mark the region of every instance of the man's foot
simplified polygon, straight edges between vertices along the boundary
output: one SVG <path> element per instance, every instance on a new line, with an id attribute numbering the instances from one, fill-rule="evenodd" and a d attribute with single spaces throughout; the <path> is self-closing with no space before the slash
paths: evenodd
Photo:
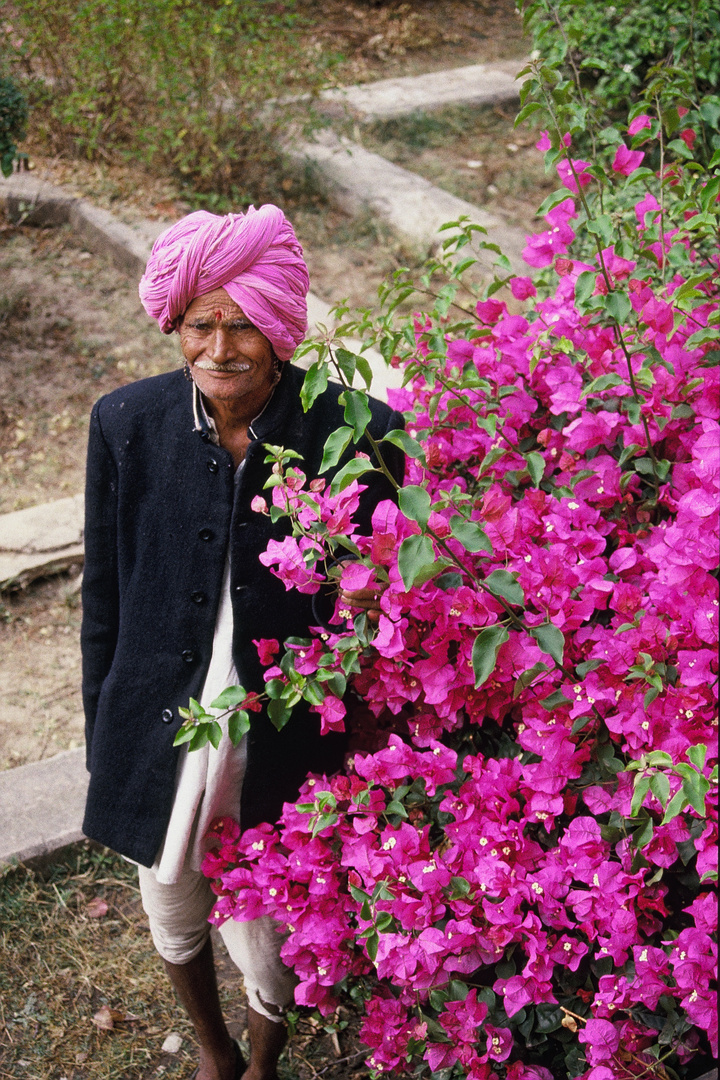
<path id="1" fill-rule="evenodd" d="M 212 1060 L 201 1050 L 201 1063 L 191 1076 L 190 1080 L 240 1080 L 245 1070 L 245 1062 L 237 1040 L 232 1040 L 230 1053 L 223 1055 L 223 1061 L 218 1061 L 215 1055 Z"/>

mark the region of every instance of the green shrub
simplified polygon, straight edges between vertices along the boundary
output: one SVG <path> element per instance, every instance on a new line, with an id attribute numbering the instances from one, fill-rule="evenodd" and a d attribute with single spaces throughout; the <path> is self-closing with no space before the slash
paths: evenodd
<path id="1" fill-rule="evenodd" d="M 28 115 L 28 109 L 25 97 L 12 80 L 5 78 L 0 78 L 0 170 L 5 177 L 9 176 L 12 171 L 13 164 L 17 156 L 16 142 L 24 139 Z"/>
<path id="2" fill-rule="evenodd" d="M 709 148 L 712 133 L 717 131 L 720 114 L 720 14 L 717 0 L 615 0 L 609 7 L 594 0 L 533 0 L 520 4 L 526 28 L 531 32 L 537 55 L 558 69 L 570 83 L 582 84 L 596 129 L 627 115 L 628 108 L 643 99 L 657 101 L 664 111 L 678 107 L 699 111 L 700 136 Z"/>
<path id="3" fill-rule="evenodd" d="M 33 135 L 52 152 L 105 160 L 123 156 L 183 177 L 196 191 L 245 196 L 262 172 L 277 134 L 291 121 L 290 109 L 266 107 L 267 99 L 316 91 L 325 79 L 328 60 L 303 47 L 302 29 L 292 0 L 274 3 L 252 0 L 76 0 L 16 0 L 16 40 L 6 42 L 16 66 L 26 77 L 35 104 Z"/>

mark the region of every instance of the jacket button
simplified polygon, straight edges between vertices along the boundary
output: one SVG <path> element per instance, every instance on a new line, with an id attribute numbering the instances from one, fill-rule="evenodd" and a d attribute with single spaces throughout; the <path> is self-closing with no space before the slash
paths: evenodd
<path id="1" fill-rule="evenodd" d="M 174 717 L 172 710 L 166 708 L 162 712 L 161 716 L 162 722 L 168 724 L 173 721 Z"/>
<path id="2" fill-rule="evenodd" d="M 190 598 L 193 603 L 197 605 L 205 604 L 207 598 L 205 594 L 201 591 L 196 591 L 190 594 Z"/>
<path id="3" fill-rule="evenodd" d="M 207 463 L 207 467 L 210 472 L 214 474 L 217 473 L 219 468 L 218 463 L 214 458 L 210 458 Z"/>
<path id="4" fill-rule="evenodd" d="M 196 658 L 196 654 L 194 650 L 190 649 L 186 649 L 181 652 L 181 657 L 183 661 L 189 664 L 194 662 Z"/>
<path id="5" fill-rule="evenodd" d="M 207 528 L 203 528 L 198 532 L 198 536 L 200 540 L 207 542 L 211 541 L 214 537 L 214 533 L 211 529 Z"/>

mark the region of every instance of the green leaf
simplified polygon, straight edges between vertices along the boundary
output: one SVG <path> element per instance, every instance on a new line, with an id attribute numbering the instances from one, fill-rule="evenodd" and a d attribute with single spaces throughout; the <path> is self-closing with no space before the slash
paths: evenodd
<path id="1" fill-rule="evenodd" d="M 596 271 L 585 271 L 579 275 L 575 287 L 575 298 L 576 304 L 580 307 L 586 303 L 593 294 L 595 288 L 597 275 Z"/>
<path id="2" fill-rule="evenodd" d="M 591 219 L 586 222 L 586 230 L 593 235 L 600 237 L 606 247 L 612 245 L 614 238 L 614 228 L 609 214 L 603 214 L 594 219 Z"/>
<path id="3" fill-rule="evenodd" d="M 672 798 L 666 808 L 662 823 L 666 824 L 680 814 L 686 805 L 687 801 L 685 795 L 684 790 L 680 789 Z"/>
<path id="4" fill-rule="evenodd" d="M 558 665 L 562 666 L 563 662 L 565 638 L 561 630 L 551 623 L 547 623 L 537 627 L 531 628 L 530 633 L 536 640 L 541 650 L 552 657 Z"/>
<path id="5" fill-rule="evenodd" d="M 650 790 L 660 803 L 664 810 L 670 796 L 670 787 L 669 780 L 666 774 L 662 772 L 657 772 L 650 777 Z"/>
<path id="6" fill-rule="evenodd" d="M 247 694 L 244 688 L 238 685 L 234 685 L 226 688 L 210 705 L 211 708 L 218 709 L 225 709 L 232 708 L 242 703 L 245 699 Z"/>
<path id="7" fill-rule="evenodd" d="M 593 717 L 590 715 L 586 715 L 575 718 L 571 730 L 571 734 L 574 735 L 578 734 L 582 731 L 593 721 Z"/>
<path id="8" fill-rule="evenodd" d="M 705 797 L 709 791 L 710 785 L 706 778 L 698 773 L 693 773 L 693 776 L 683 779 L 682 790 L 688 802 L 702 818 L 706 815 L 705 801 Z"/>
<path id="9" fill-rule="evenodd" d="M 369 958 L 373 963 L 376 959 L 379 945 L 379 934 L 374 930 L 369 933 L 365 941 L 367 953 Z"/>
<path id="10" fill-rule="evenodd" d="M 431 499 L 426 489 L 419 485 L 409 485 L 398 489 L 398 501 L 399 507 L 405 517 L 418 523 L 424 529 L 427 525 L 431 508 Z"/>
<path id="11" fill-rule="evenodd" d="M 324 392 L 327 387 L 329 373 L 327 363 L 323 360 L 318 360 L 307 370 L 300 395 L 303 410 L 307 412 L 320 394 Z"/>
<path id="12" fill-rule="evenodd" d="M 686 755 L 692 764 L 694 766 L 699 770 L 703 769 L 707 752 L 707 746 L 703 744 L 700 744 L 689 747 L 686 751 Z"/>
<path id="13" fill-rule="evenodd" d="M 330 494 L 336 495 L 351 483 L 355 479 L 369 471 L 373 471 L 374 468 L 371 462 L 365 458 L 352 458 L 346 465 L 335 474 L 330 487 Z"/>
<path id="14" fill-rule="evenodd" d="M 218 748 L 222 738 L 222 729 L 220 725 L 217 721 L 213 721 L 211 724 L 207 725 L 208 729 L 208 739 L 216 751 Z"/>
<path id="15" fill-rule="evenodd" d="M 406 590 L 410 589 L 421 572 L 427 567 L 435 564 L 435 557 L 433 545 L 430 537 L 422 535 L 412 535 L 402 541 L 398 554 L 398 567 Z"/>
<path id="16" fill-rule="evenodd" d="M 654 824 L 652 818 L 648 816 L 635 831 L 632 836 L 633 843 L 639 849 L 647 845 L 652 840 L 654 828 Z"/>
<path id="17" fill-rule="evenodd" d="M 533 683 L 537 675 L 549 671 L 548 666 L 542 662 L 538 662 L 530 668 L 525 670 L 515 681 L 513 691 L 513 699 L 517 698 L 520 694 L 525 689 Z"/>
<path id="18" fill-rule="evenodd" d="M 389 442 L 403 451 L 408 456 L 417 459 L 425 460 L 425 453 L 420 443 L 407 432 L 403 429 L 394 429 L 386 434 L 383 438 L 382 442 Z"/>
<path id="19" fill-rule="evenodd" d="M 632 817 L 637 817 L 643 803 L 645 797 L 650 789 L 650 777 L 646 774 L 638 773 L 635 780 L 634 789 L 630 812 Z"/>
<path id="20" fill-rule="evenodd" d="M 615 320 L 622 325 L 627 321 L 632 309 L 629 299 L 626 294 L 617 291 L 613 291 L 606 296 L 604 300 L 603 306 L 606 312 Z"/>
<path id="21" fill-rule="evenodd" d="M 281 731 L 287 723 L 291 717 L 291 710 L 285 704 L 284 700 L 279 699 L 269 701 L 267 710 L 268 716 L 276 730 Z"/>
<path id="22" fill-rule="evenodd" d="M 510 604 L 524 607 L 525 602 L 524 593 L 515 576 L 507 571 L 499 569 L 494 571 L 484 579 L 484 584 L 494 595 L 502 597 Z"/>
<path id="23" fill-rule="evenodd" d="M 189 751 L 194 751 L 200 749 L 208 743 L 209 739 L 208 725 L 203 724 L 195 728 L 189 741 Z"/>
<path id="24" fill-rule="evenodd" d="M 348 383 L 352 384 L 355 373 L 357 360 L 356 355 L 344 348 L 339 347 L 334 350 L 334 356 L 338 366 Z"/>
<path id="25" fill-rule="evenodd" d="M 207 715 L 197 700 L 191 697 L 189 700 L 189 710 L 192 717 L 198 719 L 207 716 Z"/>
<path id="26" fill-rule="evenodd" d="M 372 417 L 366 394 L 360 391 L 346 391 L 343 395 L 345 399 L 344 419 L 353 429 L 353 438 L 356 443 L 362 436 Z"/>
<path id="27" fill-rule="evenodd" d="M 183 724 L 177 732 L 173 742 L 173 746 L 179 746 L 191 740 L 196 730 L 195 724 Z"/>
<path id="28" fill-rule="evenodd" d="M 353 435 L 353 429 L 349 427 L 343 426 L 333 431 L 326 441 L 324 447 L 322 460 L 319 473 L 323 473 L 337 464 L 347 448 Z"/>
<path id="29" fill-rule="evenodd" d="M 325 694 L 320 684 L 316 681 L 310 679 L 303 690 L 303 698 L 312 705 L 320 705 L 325 699 Z"/>
<path id="30" fill-rule="evenodd" d="M 250 729 L 250 718 L 248 712 L 244 710 L 237 710 L 230 715 L 228 719 L 228 734 L 233 746 L 237 746 L 243 737 Z"/>
<path id="31" fill-rule="evenodd" d="M 550 711 L 564 704 L 572 704 L 572 702 L 564 695 L 562 691 L 558 689 L 540 701 L 541 706 L 548 711 Z"/>
<path id="32" fill-rule="evenodd" d="M 623 379 L 616 373 L 609 373 L 598 377 L 585 387 L 580 395 L 581 399 L 586 396 L 594 393 L 598 393 L 606 389 L 614 387 L 623 384 Z"/>
<path id="33" fill-rule="evenodd" d="M 541 454 L 534 452 L 529 452 L 525 458 L 529 474 L 535 487 L 538 487 L 543 476 L 545 468 L 545 462 Z"/>
<path id="34" fill-rule="evenodd" d="M 509 640 L 509 634 L 506 628 L 499 623 L 485 628 L 476 636 L 472 651 L 472 662 L 475 679 L 475 688 L 480 688 L 489 678 L 496 666 L 498 651 L 502 644 Z"/>
<path id="35" fill-rule="evenodd" d="M 452 571 L 441 574 L 436 583 L 437 586 L 445 591 L 454 590 L 458 588 L 462 585 L 463 579 L 461 574 L 455 571 Z"/>
<path id="36" fill-rule="evenodd" d="M 470 553 L 475 553 L 482 550 L 489 554 L 493 553 L 492 544 L 479 523 L 466 520 L 458 515 L 450 518 L 450 527 L 452 536 Z"/>

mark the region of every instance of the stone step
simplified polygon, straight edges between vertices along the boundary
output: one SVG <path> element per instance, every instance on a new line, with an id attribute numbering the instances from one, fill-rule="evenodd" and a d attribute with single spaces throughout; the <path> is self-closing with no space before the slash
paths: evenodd
<path id="1" fill-rule="evenodd" d="M 68 844 L 81 840 L 83 836 L 81 828 L 88 778 L 85 768 L 85 749 L 80 748 L 60 753 L 48 759 L 0 772 L 0 820 L 4 824 L 0 834 L 0 863 L 26 860 L 49 854 Z"/>
<path id="2" fill-rule="evenodd" d="M 60 572 L 83 562 L 83 526 L 84 504 L 83 495 L 74 496 L 0 515 L 0 590 L 25 586 L 35 578 Z"/>
<path id="3" fill-rule="evenodd" d="M 385 120 L 416 112 L 427 112 L 455 105 L 475 106 L 517 102 L 521 83 L 516 77 L 528 61 L 511 60 L 489 64 L 477 64 L 415 76 L 400 77 L 324 91 L 320 94 L 321 110 L 338 116 L 348 112 L 361 121 Z"/>

